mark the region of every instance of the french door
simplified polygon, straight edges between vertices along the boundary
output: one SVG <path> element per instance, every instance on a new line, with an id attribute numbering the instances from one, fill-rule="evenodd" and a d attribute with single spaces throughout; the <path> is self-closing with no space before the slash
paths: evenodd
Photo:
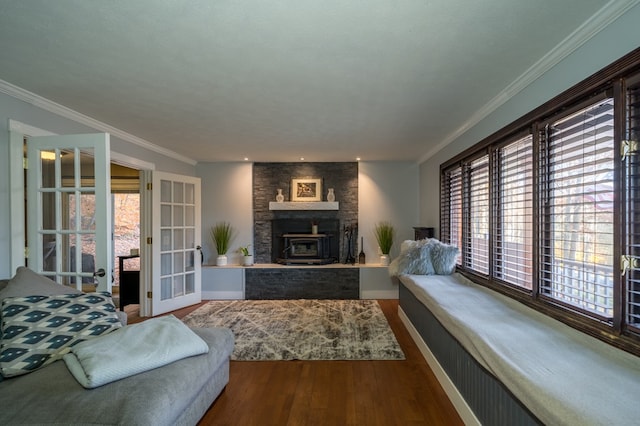
<path id="1" fill-rule="evenodd" d="M 151 268 L 147 270 L 151 279 L 151 285 L 144 286 L 151 289 L 151 310 L 150 315 L 154 316 L 201 302 L 201 257 L 199 252 L 201 243 L 200 182 L 199 178 L 155 171 L 151 172 L 151 186 L 146 185 L 152 199 L 146 203 L 151 206 L 151 212 L 144 212 L 147 218 L 152 217 L 147 228 L 153 237 L 149 241 L 151 248 Z"/>
<path id="2" fill-rule="evenodd" d="M 89 285 L 89 290 L 111 291 L 112 277 L 111 239 L 110 158 L 109 134 L 82 134 L 76 135 L 31 137 L 27 138 L 27 238 L 29 250 L 28 263 L 29 267 L 61 284 L 73 286 L 81 290 L 84 284 Z"/>

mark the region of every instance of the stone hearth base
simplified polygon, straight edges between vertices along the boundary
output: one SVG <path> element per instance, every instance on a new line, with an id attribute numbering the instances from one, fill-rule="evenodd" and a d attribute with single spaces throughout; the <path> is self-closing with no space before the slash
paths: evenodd
<path id="1" fill-rule="evenodd" d="M 339 268 L 335 267 L 327 268 L 308 266 L 309 267 L 289 268 L 247 268 L 245 272 L 245 298 L 257 300 L 268 299 L 359 299 L 359 268 Z"/>

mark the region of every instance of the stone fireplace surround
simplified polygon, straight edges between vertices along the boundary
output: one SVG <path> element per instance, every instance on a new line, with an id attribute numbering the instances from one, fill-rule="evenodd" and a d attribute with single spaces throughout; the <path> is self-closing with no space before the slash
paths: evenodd
<path id="1" fill-rule="evenodd" d="M 246 299 L 357 299 L 359 295 L 359 270 L 350 265 L 342 267 L 338 264 L 319 266 L 304 265 L 300 266 L 288 266 L 275 269 L 260 264 L 273 264 L 277 256 L 273 248 L 273 238 L 279 238 L 274 232 L 273 223 L 285 223 L 289 220 L 302 232 L 311 233 L 311 225 L 312 221 L 318 224 L 318 232 L 336 232 L 337 236 L 334 241 L 338 262 L 343 262 L 346 256 L 343 231 L 346 226 L 357 226 L 358 214 L 358 163 L 255 163 L 253 167 L 254 232 L 255 266 L 245 270 L 244 290 Z M 292 178 L 322 178 L 322 201 L 326 201 L 328 188 L 334 188 L 335 199 L 339 204 L 339 210 L 269 210 L 269 202 L 274 201 L 279 188 L 283 190 L 284 201 L 291 201 L 290 187 Z M 356 232 L 354 241 L 358 241 Z"/>
<path id="2" fill-rule="evenodd" d="M 308 222 L 310 234 L 312 221 L 317 222 L 321 231 L 324 223 L 338 223 L 337 257 L 339 262 L 343 262 L 346 256 L 343 231 L 345 226 L 357 226 L 358 212 L 358 162 L 330 163 L 301 163 L 255 163 L 253 166 L 254 238 L 255 260 L 256 264 L 273 263 L 277 256 L 273 251 L 273 221 L 291 219 L 298 223 Z M 297 210 L 269 210 L 269 202 L 274 201 L 279 187 L 282 191 L 286 201 L 290 201 L 290 186 L 292 178 L 321 178 L 323 183 L 322 190 L 322 201 L 326 201 L 328 188 L 334 188 L 336 200 L 339 204 L 339 210 L 335 211 Z M 354 239 L 357 243 L 357 232 Z"/>

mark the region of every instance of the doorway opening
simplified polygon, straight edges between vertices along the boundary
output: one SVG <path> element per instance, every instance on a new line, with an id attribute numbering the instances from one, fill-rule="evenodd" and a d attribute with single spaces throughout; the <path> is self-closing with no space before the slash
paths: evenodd
<path id="1" fill-rule="evenodd" d="M 140 241 L 141 219 L 140 178 L 138 170 L 111 163 L 111 180 L 113 231 L 113 251 L 114 279 L 112 287 L 112 294 L 114 302 L 121 310 L 127 312 L 128 316 L 140 314 Z"/>

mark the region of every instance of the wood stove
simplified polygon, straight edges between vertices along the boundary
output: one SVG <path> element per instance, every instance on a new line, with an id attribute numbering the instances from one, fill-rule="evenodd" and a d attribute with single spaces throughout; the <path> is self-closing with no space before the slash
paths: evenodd
<path id="1" fill-rule="evenodd" d="M 315 265 L 328 264 L 337 262 L 337 256 L 339 251 L 338 230 L 339 222 L 335 220 L 323 220 L 319 225 L 319 233 L 304 232 L 306 228 L 310 230 L 309 220 L 286 219 L 288 220 L 273 220 L 272 253 L 274 262 L 282 264 Z"/>
<path id="2" fill-rule="evenodd" d="M 278 263 L 291 264 L 322 264 L 335 262 L 335 258 L 331 258 L 330 240 L 331 236 L 327 234 L 283 234 L 282 237 L 284 244 L 284 249 L 281 258 L 278 259 Z"/>

